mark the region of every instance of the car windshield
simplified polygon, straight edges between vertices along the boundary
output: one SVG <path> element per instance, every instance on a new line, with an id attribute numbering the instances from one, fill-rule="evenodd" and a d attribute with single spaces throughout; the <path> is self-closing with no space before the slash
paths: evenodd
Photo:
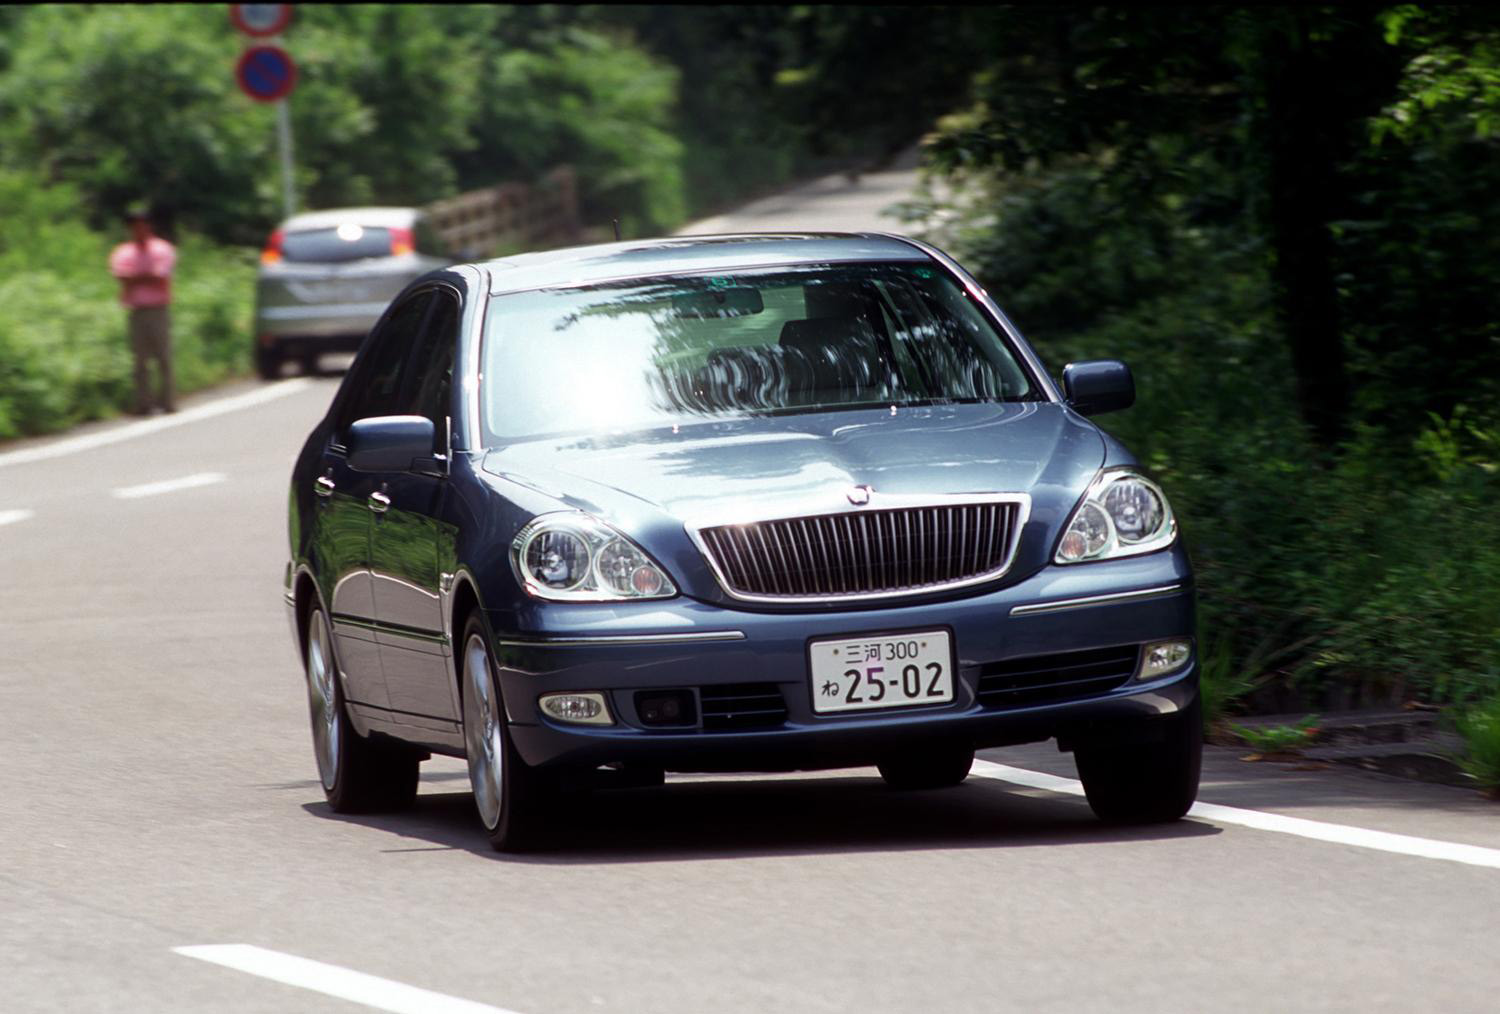
<path id="1" fill-rule="evenodd" d="M 386 228 L 344 224 L 334 228 L 311 229 L 288 232 L 283 237 L 282 253 L 285 261 L 292 262 L 331 263 L 390 256 L 392 252 L 392 232 Z"/>
<path id="2" fill-rule="evenodd" d="M 491 442 L 502 443 L 550 434 L 636 429 L 706 418 L 972 401 L 1031 401 L 1042 397 L 1012 350 L 961 285 L 938 267 L 916 262 L 781 268 L 716 276 L 671 277 L 594 287 L 527 291 L 491 300 L 484 344 L 483 420 Z"/>

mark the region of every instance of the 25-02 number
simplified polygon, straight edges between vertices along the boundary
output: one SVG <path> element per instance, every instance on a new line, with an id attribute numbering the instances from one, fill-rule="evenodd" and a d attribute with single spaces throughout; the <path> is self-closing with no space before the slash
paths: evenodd
<path id="1" fill-rule="evenodd" d="M 882 702 L 886 694 L 887 687 L 897 685 L 897 678 L 882 679 L 878 676 L 886 671 L 884 666 L 871 666 L 868 670 L 846 669 L 843 675 L 853 678 L 846 691 L 844 702 L 850 704 Z M 944 696 L 938 685 L 943 673 L 943 666 L 937 662 L 928 662 L 923 668 L 931 675 L 924 694 L 922 687 L 923 673 L 915 663 L 904 666 L 901 671 L 900 686 L 906 701 L 924 696 L 930 698 L 940 698 Z M 869 697 L 856 696 L 862 681 L 870 693 Z"/>

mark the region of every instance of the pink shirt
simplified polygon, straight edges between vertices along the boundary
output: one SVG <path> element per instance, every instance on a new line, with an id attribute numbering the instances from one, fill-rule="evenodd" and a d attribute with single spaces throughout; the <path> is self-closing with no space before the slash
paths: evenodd
<path id="1" fill-rule="evenodd" d="M 175 248 L 166 240 L 152 236 L 143 250 L 133 239 L 114 248 L 109 260 L 111 273 L 122 280 L 134 275 L 149 274 L 155 277 L 144 280 L 123 282 L 120 303 L 128 308 L 165 306 L 170 303 L 170 277 L 176 261 Z"/>

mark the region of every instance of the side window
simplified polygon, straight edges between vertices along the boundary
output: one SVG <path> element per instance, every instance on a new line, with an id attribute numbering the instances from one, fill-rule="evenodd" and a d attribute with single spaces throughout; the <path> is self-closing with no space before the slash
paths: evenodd
<path id="1" fill-rule="evenodd" d="M 353 379 L 353 394 L 340 417 L 339 428 L 344 429 L 359 419 L 399 413 L 398 399 L 404 377 L 404 369 L 432 297 L 431 291 L 424 291 L 412 297 L 395 309 L 371 338 L 373 345 L 361 364 L 360 374 Z"/>
<path id="2" fill-rule="evenodd" d="M 460 316 L 460 303 L 452 293 L 440 290 L 434 294 L 434 305 L 413 360 L 408 384 L 404 389 L 399 410 L 401 414 L 422 415 L 432 420 L 439 443 L 443 441 L 451 405 L 450 392 Z"/>

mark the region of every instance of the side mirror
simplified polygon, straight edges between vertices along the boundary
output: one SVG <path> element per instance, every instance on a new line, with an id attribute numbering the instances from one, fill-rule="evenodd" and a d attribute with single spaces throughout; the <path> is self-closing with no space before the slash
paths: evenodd
<path id="1" fill-rule="evenodd" d="M 1093 360 L 1068 364 L 1063 371 L 1063 384 L 1065 399 L 1076 411 L 1087 416 L 1129 408 L 1135 402 L 1135 386 L 1130 369 L 1122 362 L 1115 360 Z"/>
<path id="2" fill-rule="evenodd" d="M 411 470 L 416 459 L 433 459 L 435 430 L 432 420 L 421 416 L 402 415 L 373 417 L 358 420 L 350 426 L 346 442 L 348 467 L 359 472 L 398 472 Z"/>

